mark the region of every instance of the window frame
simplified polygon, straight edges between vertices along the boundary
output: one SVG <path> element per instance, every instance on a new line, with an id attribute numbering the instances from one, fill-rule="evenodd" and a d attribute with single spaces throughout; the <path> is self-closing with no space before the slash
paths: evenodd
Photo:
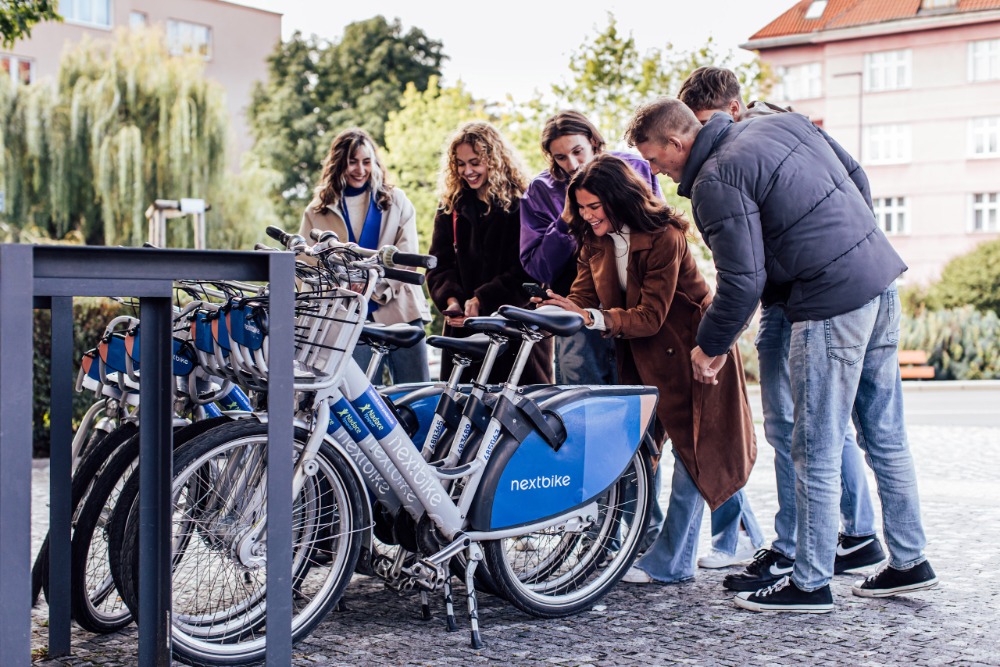
<path id="1" fill-rule="evenodd" d="M 864 93 L 876 93 L 900 90 L 907 90 L 912 88 L 912 48 L 872 52 L 864 53 L 863 84 Z M 896 70 L 896 84 L 889 84 L 889 73 Z M 889 62 L 889 58 L 895 56 L 895 62 Z M 898 77 L 900 68 L 902 68 L 902 77 Z M 878 88 L 873 84 L 878 83 Z"/>
<path id="2" fill-rule="evenodd" d="M 985 192 L 971 193 L 969 197 L 969 215 L 968 232 L 974 234 L 994 234 L 1000 232 L 1000 192 L 995 191 L 993 192 Z M 983 228 L 979 229 L 976 228 L 976 214 L 981 211 L 983 215 Z M 982 197 L 987 198 L 992 197 L 992 201 L 987 200 L 980 203 L 976 203 L 976 197 Z M 993 221 L 992 228 L 988 227 L 989 223 L 988 216 L 991 211 L 993 214 Z"/>
<path id="3" fill-rule="evenodd" d="M 114 24 L 114 0 L 67 0 L 61 0 L 59 4 L 59 11 L 66 23 L 97 29 L 107 30 L 111 30 Z M 79 3 L 87 3 L 92 9 L 94 4 L 101 3 L 106 4 L 107 12 L 107 23 L 102 23 L 78 18 L 69 15 L 68 7 L 72 7 L 74 11 Z"/>
<path id="4" fill-rule="evenodd" d="M 23 85 L 31 85 L 35 80 L 35 59 L 6 53 L 0 55 L 0 61 L 5 60 L 9 62 L 7 74 L 10 78 L 14 86 Z M 22 63 L 27 63 L 28 67 L 28 81 L 22 81 L 19 75 Z"/>
<path id="5" fill-rule="evenodd" d="M 977 40 L 968 42 L 967 56 L 968 60 L 968 82 L 979 82 L 994 81 L 1000 79 L 1000 38 Z M 986 71 L 983 76 L 977 75 L 977 64 L 981 59 L 985 61 Z M 988 45 L 984 54 L 976 54 L 978 45 Z"/>
<path id="6" fill-rule="evenodd" d="M 166 30 L 168 50 L 172 56 L 180 56 L 191 55 L 201 57 L 206 61 L 212 60 L 214 48 L 213 47 L 214 38 L 212 26 L 183 19 L 173 18 L 169 18 L 166 23 Z M 194 50 L 187 50 L 175 51 L 171 36 L 171 27 L 175 25 L 178 30 L 185 27 L 204 29 L 207 38 L 206 43 L 206 52 L 202 54 Z M 194 46 L 193 42 L 186 46 Z"/>
<path id="7" fill-rule="evenodd" d="M 779 79 L 777 95 L 785 101 L 798 101 L 822 98 L 824 93 L 823 64 L 820 60 L 811 62 L 778 67 L 777 72 Z M 788 85 L 789 79 L 796 84 L 792 92 L 798 93 L 803 91 L 803 95 L 790 95 L 789 91 L 793 87 Z M 797 76 L 789 77 L 789 72 L 794 72 Z M 815 67 L 816 73 L 812 76 L 812 71 Z M 815 83 L 815 90 L 812 89 Z"/>
<path id="8" fill-rule="evenodd" d="M 910 221 L 909 198 L 904 196 L 873 197 L 873 210 L 878 226 L 887 237 L 894 236 L 910 236 Z M 887 218 L 892 221 L 893 225 L 884 224 Z M 891 231 L 887 226 L 895 226 Z"/>
<path id="9" fill-rule="evenodd" d="M 863 164 L 870 165 L 886 165 L 907 164 L 912 162 L 912 126 L 907 123 L 891 123 L 887 124 L 866 125 L 863 129 Z M 873 141 L 877 141 L 880 148 L 896 144 L 897 150 L 892 151 L 892 155 L 884 158 L 880 154 L 888 152 L 883 150 L 876 150 Z M 876 136 L 884 133 L 891 136 Z"/>
<path id="10" fill-rule="evenodd" d="M 968 122 L 968 156 L 972 159 L 988 159 L 1000 157 L 1000 115 L 994 116 L 983 116 L 970 118 Z M 992 150 L 977 151 L 977 141 L 982 138 L 983 142 L 992 146 Z M 983 127 L 977 127 L 977 123 L 982 123 Z"/>

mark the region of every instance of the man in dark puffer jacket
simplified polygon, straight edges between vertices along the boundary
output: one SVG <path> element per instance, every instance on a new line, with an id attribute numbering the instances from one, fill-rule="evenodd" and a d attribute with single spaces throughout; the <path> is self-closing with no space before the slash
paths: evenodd
<path id="1" fill-rule="evenodd" d="M 712 385 L 717 370 L 760 303 L 781 305 L 792 325 L 789 359 L 796 416 L 792 439 L 792 456 L 796 471 L 797 525 L 796 558 L 792 574 L 769 588 L 737 594 L 736 605 L 747 609 L 815 613 L 832 612 L 831 580 L 837 543 L 841 455 L 849 419 L 853 415 L 860 445 L 868 454 L 882 498 L 884 530 L 890 553 L 889 565 L 852 588 L 856 596 L 881 597 L 930 588 L 938 581 L 923 552 L 925 543 L 913 465 L 906 438 L 897 354 L 900 308 L 894 280 L 907 269 L 874 222 L 867 179 L 862 169 L 833 139 L 798 113 L 775 114 L 734 125 L 732 117 L 718 113 L 703 126 L 680 100 L 663 98 L 637 109 L 625 137 L 649 162 L 653 173 L 664 173 L 678 183 L 678 193 L 692 200 L 695 222 L 712 252 L 718 273 L 716 297 L 701 322 L 692 361 L 695 378 Z"/>

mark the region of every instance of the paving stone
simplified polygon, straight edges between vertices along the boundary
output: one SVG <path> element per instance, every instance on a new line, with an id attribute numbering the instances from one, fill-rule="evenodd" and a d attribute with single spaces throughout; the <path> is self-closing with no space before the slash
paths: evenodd
<path id="1" fill-rule="evenodd" d="M 939 665 L 1000 666 L 1000 634 L 997 630 L 1000 572 L 996 561 L 1000 534 L 1000 428 L 916 426 L 908 430 L 917 468 L 930 558 L 942 582 L 939 588 L 905 597 L 874 600 L 853 597 L 849 587 L 864 574 L 838 575 L 833 583 L 836 612 L 824 616 L 757 614 L 737 610 L 721 584 L 723 576 L 738 569 L 700 571 L 693 582 L 671 586 L 618 585 L 595 609 L 566 619 L 535 619 L 492 597 L 480 597 L 481 630 L 487 647 L 471 650 L 464 605 L 456 605 L 460 632 L 445 632 L 442 600 L 432 598 L 433 620 L 419 621 L 419 597 L 388 591 L 376 580 L 356 575 L 347 591 L 347 611 L 332 612 L 309 638 L 294 647 L 294 665 L 476 665 L 492 663 L 527 665 L 751 665 L 755 667 L 821 665 L 842 667 Z M 134 626 L 104 638 L 73 628 L 73 657 L 35 661 L 36 667 L 107 667 L 136 664 L 137 636 Z M 776 505 L 772 453 L 758 425 L 759 457 L 746 491 L 762 526 L 769 533 Z M 47 466 L 36 461 L 33 491 L 33 548 L 39 549 L 47 521 Z M 33 611 L 32 648 L 46 647 L 47 611 L 44 602 Z M 708 512 L 702 532 L 702 551 L 708 550 Z"/>

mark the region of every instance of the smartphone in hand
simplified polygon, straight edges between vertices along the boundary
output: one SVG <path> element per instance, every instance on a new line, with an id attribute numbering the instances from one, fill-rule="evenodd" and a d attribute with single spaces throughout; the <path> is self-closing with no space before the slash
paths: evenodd
<path id="1" fill-rule="evenodd" d="M 542 288 L 539 284 L 531 282 L 522 283 L 522 288 L 527 292 L 530 297 L 537 297 L 544 300 L 549 298 L 549 296 L 546 289 Z"/>
<path id="2" fill-rule="evenodd" d="M 464 311 L 458 308 L 449 308 L 442 311 L 442 316 L 453 318 L 457 318 L 464 317 L 465 315 Z"/>

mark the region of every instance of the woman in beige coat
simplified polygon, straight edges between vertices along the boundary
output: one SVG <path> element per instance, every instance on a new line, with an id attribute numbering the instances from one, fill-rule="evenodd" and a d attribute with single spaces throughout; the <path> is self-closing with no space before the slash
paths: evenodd
<path id="1" fill-rule="evenodd" d="M 313 229 L 335 232 L 340 240 L 354 242 L 363 247 L 372 249 L 391 244 L 408 253 L 419 253 L 414 207 L 403 192 L 385 181 L 385 170 L 377 155 L 373 139 L 363 130 L 355 128 L 343 131 L 334 139 L 324 163 L 323 173 L 312 200 L 304 212 L 299 234 L 308 240 Z M 386 325 L 404 322 L 420 327 L 430 320 L 429 307 L 420 287 L 387 279 L 376 291 L 369 306 L 369 320 Z M 429 381 L 426 345 L 421 341 L 412 348 L 397 350 L 389 354 L 375 376 L 376 384 L 381 378 L 386 364 L 394 384 Z M 367 346 L 357 346 L 354 355 L 361 368 L 366 368 L 372 352 Z"/>

